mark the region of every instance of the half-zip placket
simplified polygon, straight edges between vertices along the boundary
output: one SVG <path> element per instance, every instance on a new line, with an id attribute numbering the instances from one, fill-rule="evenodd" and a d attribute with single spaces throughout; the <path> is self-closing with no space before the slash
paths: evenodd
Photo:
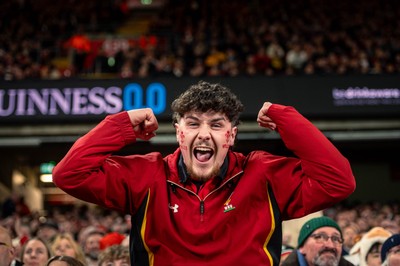
<path id="1" fill-rule="evenodd" d="M 177 186 L 178 187 L 196 196 L 199 200 L 200 204 L 199 208 L 200 214 L 200 221 L 202 222 L 204 221 L 204 217 L 205 209 L 204 203 L 206 199 L 207 198 L 212 194 L 224 187 L 224 186 L 232 180 L 239 175 L 243 173 L 243 171 L 241 171 L 239 172 L 227 180 L 217 188 L 209 192 L 203 199 L 197 194 L 191 190 L 188 189 L 184 187 L 177 183 L 167 180 L 175 190 Z"/>

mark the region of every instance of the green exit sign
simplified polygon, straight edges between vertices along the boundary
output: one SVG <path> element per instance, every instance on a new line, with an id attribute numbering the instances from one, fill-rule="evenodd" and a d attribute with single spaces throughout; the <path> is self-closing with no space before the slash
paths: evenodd
<path id="1" fill-rule="evenodd" d="M 40 173 L 43 174 L 51 174 L 53 169 L 56 164 L 54 161 L 49 161 L 51 162 L 42 163 L 40 166 Z"/>

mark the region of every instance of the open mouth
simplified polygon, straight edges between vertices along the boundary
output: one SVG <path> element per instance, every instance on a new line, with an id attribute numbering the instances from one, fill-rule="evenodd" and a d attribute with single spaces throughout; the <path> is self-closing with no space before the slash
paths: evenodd
<path id="1" fill-rule="evenodd" d="M 202 146 L 204 147 L 195 147 L 193 152 L 196 159 L 200 162 L 207 162 L 212 157 L 214 153 L 213 149 L 209 148 L 210 147 L 206 147 Z"/>

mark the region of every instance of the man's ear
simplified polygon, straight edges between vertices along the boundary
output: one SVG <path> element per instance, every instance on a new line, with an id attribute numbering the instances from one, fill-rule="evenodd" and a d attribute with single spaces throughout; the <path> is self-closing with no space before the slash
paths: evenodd
<path id="1" fill-rule="evenodd" d="M 232 128 L 230 141 L 229 144 L 231 146 L 233 146 L 235 142 L 236 137 L 238 129 L 236 126 Z"/>
<path id="2" fill-rule="evenodd" d="M 174 123 L 174 127 L 176 131 L 176 136 L 178 144 L 180 140 L 179 139 L 179 131 L 180 133 L 179 124 L 178 123 Z"/>
<path id="3" fill-rule="evenodd" d="M 14 258 L 16 253 L 14 252 L 16 252 L 14 247 L 10 248 L 9 247 L 9 251 L 10 253 L 12 258 Z"/>

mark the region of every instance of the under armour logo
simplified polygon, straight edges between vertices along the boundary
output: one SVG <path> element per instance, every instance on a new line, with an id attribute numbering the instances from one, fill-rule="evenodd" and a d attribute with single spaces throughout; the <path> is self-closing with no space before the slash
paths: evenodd
<path id="1" fill-rule="evenodd" d="M 169 203 L 169 208 L 172 209 L 174 213 L 177 213 L 178 211 L 179 206 L 176 204 L 173 206 L 172 207 Z"/>

